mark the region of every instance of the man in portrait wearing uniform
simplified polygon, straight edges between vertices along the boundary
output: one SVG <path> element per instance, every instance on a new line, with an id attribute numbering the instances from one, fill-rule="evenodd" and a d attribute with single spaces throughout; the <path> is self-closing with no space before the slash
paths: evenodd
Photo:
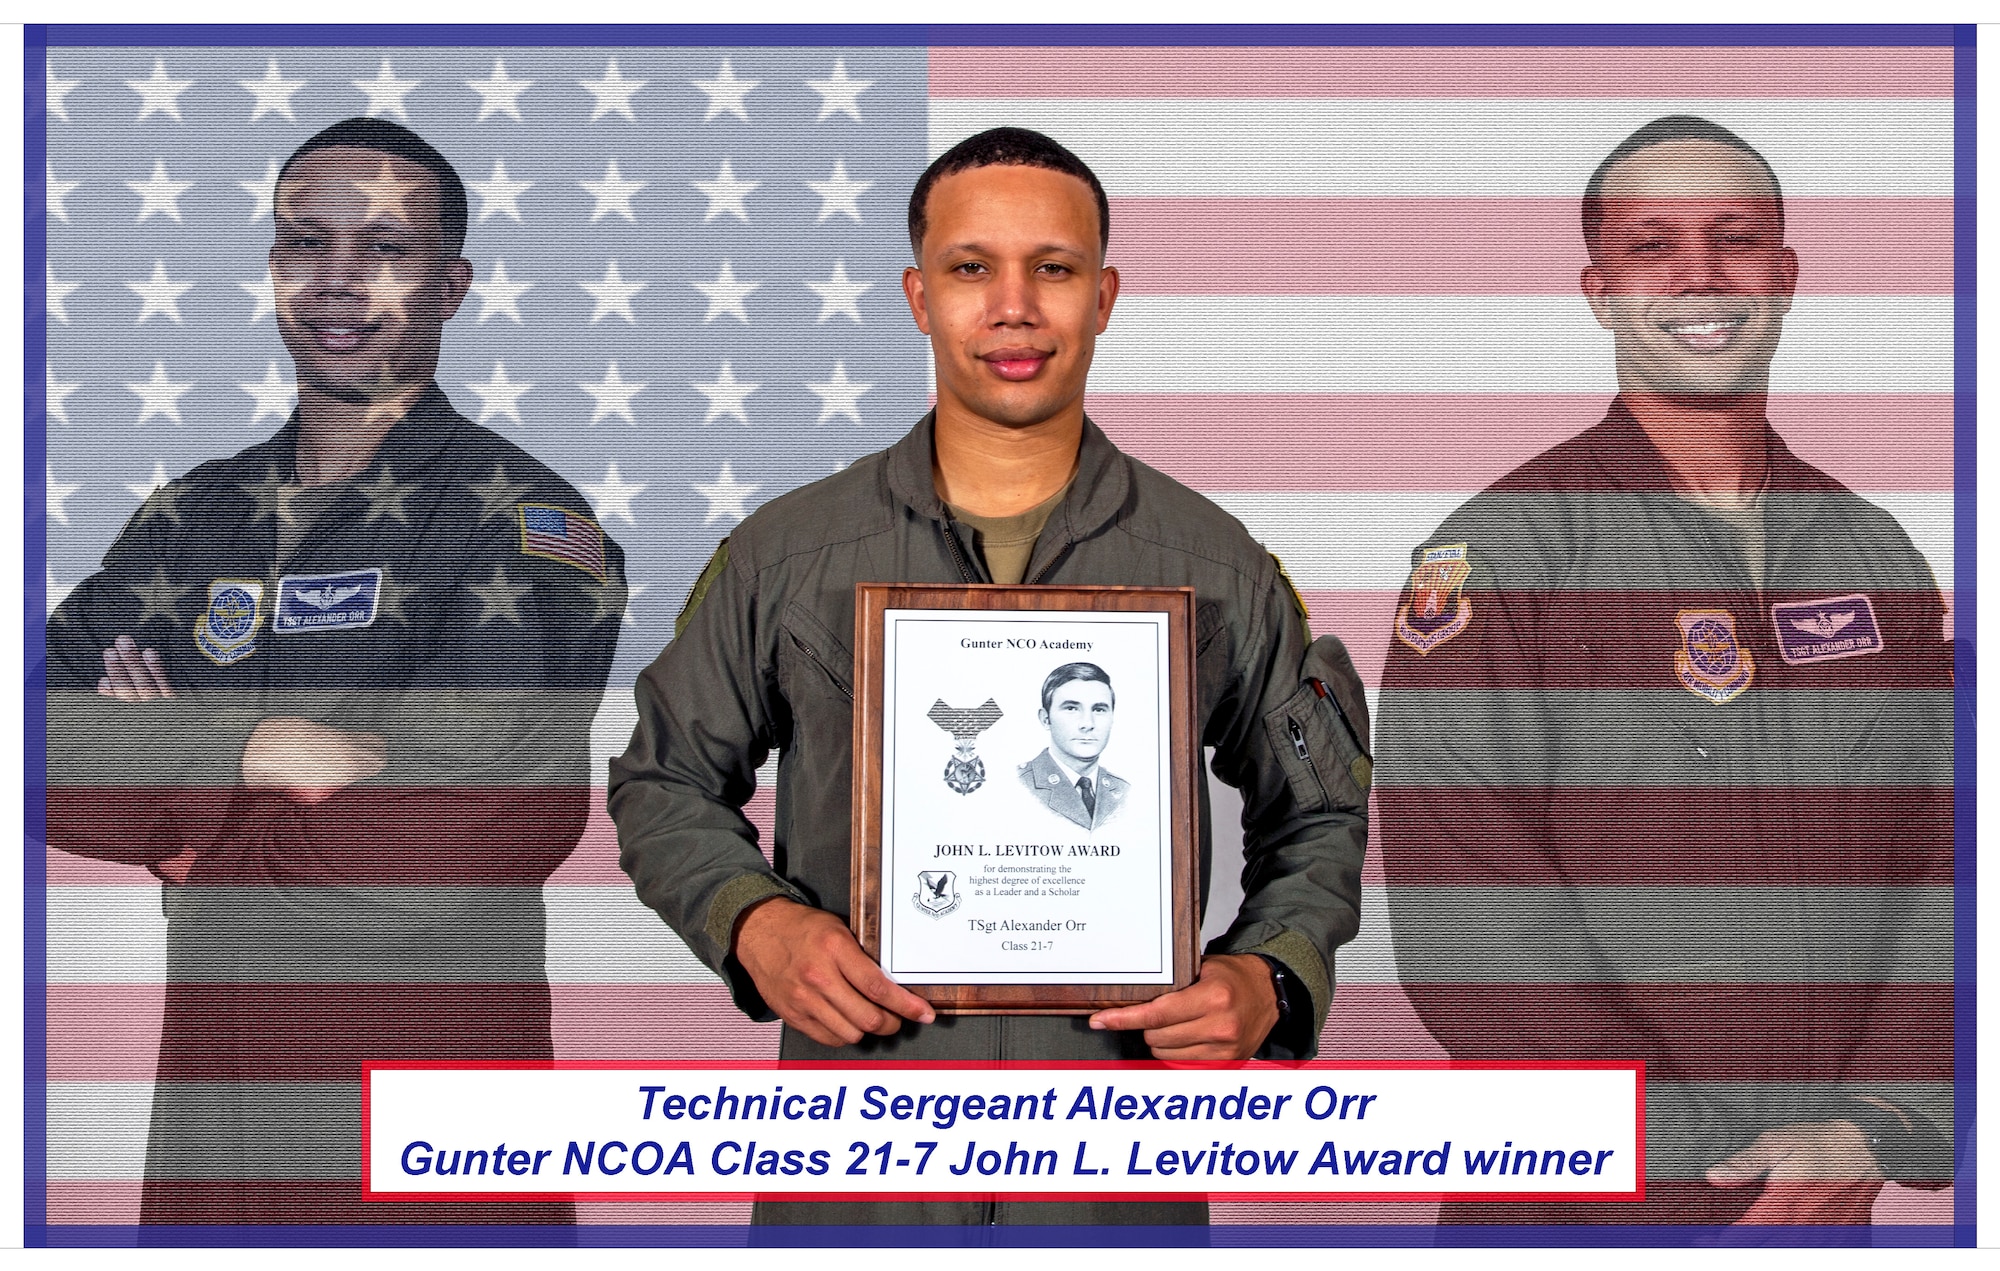
<path id="1" fill-rule="evenodd" d="M 1583 195 L 1584 294 L 1598 323 L 1613 334 L 1619 392 L 1601 423 L 1519 467 L 1459 509 L 1414 554 L 1386 666 L 1379 735 L 1381 839 L 1399 972 L 1420 1018 L 1455 1060 L 1638 1060 L 1646 1063 L 1646 1194 L 1643 1203 L 1452 1204 L 1442 1223 L 1866 1224 L 1884 1179 L 1936 1188 L 1951 1178 L 1952 697 L 1943 603 L 1928 565 L 1893 518 L 1792 454 L 1766 418 L 1769 373 L 1798 275 L 1776 173 L 1746 141 L 1708 120 L 1676 115 L 1646 124 L 1609 154 Z"/>
<path id="2" fill-rule="evenodd" d="M 738 1006 L 755 1019 L 782 1018 L 781 1059 L 944 1061 L 1302 1058 L 1313 1054 L 1332 988 L 1334 949 L 1356 933 L 1367 797 L 1353 780 L 1361 749 L 1307 709 L 1317 699 L 1302 670 L 1310 633 L 1274 559 L 1214 504 L 1121 453 L 1083 413 L 1083 394 L 1096 338 L 1110 320 L 1119 278 L 1104 262 L 1110 211 L 1100 183 L 1078 158 L 1041 133 L 1003 127 L 965 140 L 937 159 L 914 187 L 909 210 L 915 264 L 903 277 L 910 309 L 933 349 L 938 405 L 899 444 L 760 508 L 718 549 L 676 625 L 676 637 L 636 684 L 639 722 L 629 751 L 612 765 L 610 804 L 636 891 L 728 985 Z M 1245 900 L 1229 930 L 1208 946 L 1197 984 L 1146 1003 L 1082 1016 L 944 1016 L 885 976 L 848 931 L 854 586 L 861 580 L 959 584 L 1003 583 L 1192 586 L 1196 594 L 1196 727 L 1218 775 L 1244 792 Z M 1206 1204 L 968 1201 L 759 1204 L 761 1223 L 1205 1223 Z M 768 864 L 742 809 L 768 753 L 778 752 L 773 853 Z M 1312 746 L 1277 745 L 1287 711 L 1313 721 Z M 1338 688 L 1361 701 L 1350 675 Z"/>
<path id="3" fill-rule="evenodd" d="M 280 333 L 297 369 L 298 410 L 273 438 L 197 469 L 153 494 L 47 625 L 49 843 L 68 852 L 146 866 L 161 878 L 167 929 L 165 1011 L 141 1208 L 144 1223 L 571 1222 L 569 1204 L 382 1204 L 360 1199 L 360 1064 L 391 1059 L 532 1060 L 552 1057 L 541 884 L 578 842 L 590 801 L 588 730 L 603 693 L 624 606 L 622 557 L 569 484 L 513 444 L 461 417 L 434 382 L 442 330 L 468 291 L 465 188 L 445 157 L 404 127 L 362 117 L 324 129 L 292 154 L 277 179 L 271 264 Z"/>
<path id="4" fill-rule="evenodd" d="M 1093 663 L 1068 663 L 1053 670 L 1043 684 L 1038 719 L 1048 731 L 1051 744 L 1017 770 L 1021 783 L 1050 811 L 1086 829 L 1095 829 L 1116 815 L 1129 789 L 1129 783 L 1104 769 L 1098 761 L 1111 737 L 1116 701 L 1109 675 Z"/>

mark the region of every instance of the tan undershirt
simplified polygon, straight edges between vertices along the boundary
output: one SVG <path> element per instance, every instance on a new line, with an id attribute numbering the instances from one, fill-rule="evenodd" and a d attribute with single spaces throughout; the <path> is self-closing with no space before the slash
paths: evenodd
<path id="1" fill-rule="evenodd" d="M 983 556 L 993 581 L 998 584 L 1015 585 L 1023 581 L 1041 532 L 1073 483 L 1073 479 L 1048 499 L 1016 516 L 998 518 L 975 516 L 947 503 L 953 518 L 974 529 L 974 546 Z"/>
<path id="2" fill-rule="evenodd" d="M 1746 501 L 1713 501 L 1682 492 L 1680 497 L 1717 517 L 1733 530 L 1746 562 L 1753 585 L 1761 593 L 1765 584 L 1766 548 L 1766 492 L 1760 491 Z"/>

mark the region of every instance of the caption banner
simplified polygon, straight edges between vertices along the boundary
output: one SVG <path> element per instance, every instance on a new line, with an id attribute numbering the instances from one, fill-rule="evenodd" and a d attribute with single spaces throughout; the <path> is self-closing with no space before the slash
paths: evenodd
<path id="1" fill-rule="evenodd" d="M 772 1194 L 863 1197 L 1216 1195 L 1315 1198 L 1439 1197 L 1640 1199 L 1643 1179 L 1643 1070 L 1629 1064 L 1556 1069 L 1523 1067 L 1344 1067 L 1192 1069 L 1105 1066 L 515 1067 L 459 1068 L 370 1065 L 364 1076 L 365 1188 L 373 1199 L 550 1197 L 690 1199 Z"/>

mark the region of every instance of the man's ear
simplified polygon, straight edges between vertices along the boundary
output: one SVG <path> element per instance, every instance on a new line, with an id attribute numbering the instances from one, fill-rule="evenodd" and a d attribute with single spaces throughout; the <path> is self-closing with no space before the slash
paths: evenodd
<path id="1" fill-rule="evenodd" d="M 446 288 L 442 310 L 442 317 L 447 320 L 454 316 L 468 294 L 473 278 L 473 267 L 470 261 L 462 256 L 448 262 L 445 268 Z"/>
<path id="2" fill-rule="evenodd" d="M 1040 723 L 1044 728 L 1048 728 L 1051 724 L 1050 713 L 1046 708 L 1040 708 L 1037 713 L 1037 717 Z"/>
<path id="3" fill-rule="evenodd" d="M 1582 291 L 1597 323 L 1606 329 L 1612 329 L 1607 300 L 1609 285 L 1602 269 L 1594 263 L 1582 269 L 1579 280 Z"/>
<path id="4" fill-rule="evenodd" d="M 931 334 L 923 278 L 920 270 L 914 265 L 903 270 L 902 286 L 915 323 L 920 331 L 927 336 Z"/>

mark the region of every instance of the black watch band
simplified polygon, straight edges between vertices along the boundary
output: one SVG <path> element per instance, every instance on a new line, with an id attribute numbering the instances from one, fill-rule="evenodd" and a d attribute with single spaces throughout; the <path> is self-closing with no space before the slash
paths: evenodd
<path id="1" fill-rule="evenodd" d="M 1277 1028 L 1282 1028 L 1289 1024 L 1292 1015 L 1290 974 L 1282 963 L 1272 956 L 1260 953 L 1256 955 L 1264 961 L 1270 969 L 1277 998 L 1278 1016 Z"/>

